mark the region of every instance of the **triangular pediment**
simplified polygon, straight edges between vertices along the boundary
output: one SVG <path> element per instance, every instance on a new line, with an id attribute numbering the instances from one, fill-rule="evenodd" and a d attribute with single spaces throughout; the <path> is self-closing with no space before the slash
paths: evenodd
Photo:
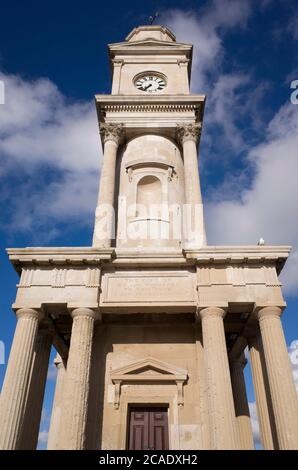
<path id="1" fill-rule="evenodd" d="M 115 369 L 110 371 L 110 377 L 114 385 L 114 405 L 117 410 L 119 407 L 121 391 L 121 387 L 123 383 L 136 384 L 140 384 L 149 383 L 153 384 L 176 383 L 178 400 L 178 406 L 183 405 L 183 384 L 187 381 L 188 375 L 187 370 L 175 366 L 148 356 L 147 358 L 137 361 Z"/>
<path id="2" fill-rule="evenodd" d="M 138 376 L 141 379 L 160 376 L 160 378 L 171 380 L 186 380 L 187 376 L 187 372 L 186 370 L 156 359 L 151 357 L 144 358 L 145 359 L 128 364 L 125 366 L 115 369 L 111 371 L 111 376 L 112 380 L 131 380 L 129 379 L 137 380 Z"/>
<path id="3" fill-rule="evenodd" d="M 169 372 L 157 367 L 152 366 L 154 365 L 146 365 L 146 366 L 139 368 L 133 371 L 128 373 L 127 375 L 134 374 L 150 375 L 157 374 L 169 374 Z"/>
<path id="4" fill-rule="evenodd" d="M 110 57 L 114 57 L 118 55 L 133 54 L 133 55 L 142 53 L 144 55 L 151 55 L 152 53 L 160 55 L 168 54 L 172 55 L 179 54 L 185 55 L 186 57 L 191 59 L 192 55 L 192 44 L 163 41 L 152 38 L 148 38 L 140 41 L 129 42 L 113 43 L 108 46 L 110 53 Z"/>
<path id="5" fill-rule="evenodd" d="M 126 41 L 118 43 L 114 43 L 109 45 L 109 48 L 116 49 L 129 48 L 133 48 L 137 46 L 159 46 L 177 48 L 185 47 L 189 49 L 192 48 L 192 45 L 187 43 L 181 43 L 166 41 L 159 40 L 154 38 L 148 38 L 142 40 L 131 42 L 126 42 Z"/>

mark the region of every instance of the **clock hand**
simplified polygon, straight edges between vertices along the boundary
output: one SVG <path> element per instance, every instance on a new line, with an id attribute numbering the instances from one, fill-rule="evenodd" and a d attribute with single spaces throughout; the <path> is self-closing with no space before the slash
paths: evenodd
<path id="1" fill-rule="evenodd" d="M 151 83 L 144 88 L 146 91 L 152 84 Z"/>

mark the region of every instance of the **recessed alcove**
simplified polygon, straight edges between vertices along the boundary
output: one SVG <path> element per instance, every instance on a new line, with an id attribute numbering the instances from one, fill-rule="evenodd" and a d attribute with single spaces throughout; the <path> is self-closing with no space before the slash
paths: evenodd
<path id="1" fill-rule="evenodd" d="M 128 247 L 136 244 L 141 247 L 160 246 L 181 247 L 181 232 L 173 238 L 174 217 L 179 217 L 182 212 L 181 207 L 184 202 L 184 176 L 183 163 L 179 148 L 170 139 L 160 135 L 149 134 L 136 137 L 128 142 L 121 156 L 119 181 L 120 181 L 118 208 L 121 215 L 118 219 L 117 247 Z"/>

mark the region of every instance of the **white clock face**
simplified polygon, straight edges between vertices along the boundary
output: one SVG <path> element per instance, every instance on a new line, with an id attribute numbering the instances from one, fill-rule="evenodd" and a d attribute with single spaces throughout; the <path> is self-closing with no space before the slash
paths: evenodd
<path id="1" fill-rule="evenodd" d="M 136 80 L 135 85 L 139 90 L 151 93 L 160 91 L 164 89 L 166 85 L 166 83 L 164 79 L 157 75 L 151 74 L 147 74 L 149 75 L 145 75 L 140 78 Z"/>

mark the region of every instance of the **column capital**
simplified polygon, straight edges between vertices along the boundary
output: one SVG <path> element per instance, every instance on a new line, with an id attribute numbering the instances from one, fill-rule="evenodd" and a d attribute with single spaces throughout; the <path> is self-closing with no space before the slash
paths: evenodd
<path id="1" fill-rule="evenodd" d="M 100 133 L 102 140 L 104 144 L 108 141 L 112 141 L 119 145 L 124 133 L 124 125 L 121 123 L 109 123 L 107 124 L 100 124 Z"/>
<path id="2" fill-rule="evenodd" d="M 269 318 L 280 318 L 282 314 L 282 310 L 280 307 L 274 306 L 269 306 L 258 309 L 256 312 L 256 316 L 260 322 L 262 319 Z"/>
<path id="3" fill-rule="evenodd" d="M 180 66 L 185 66 L 187 67 L 189 63 L 189 59 L 177 59 L 177 64 Z"/>
<path id="4" fill-rule="evenodd" d="M 40 321 L 41 320 L 44 318 L 44 313 L 35 309 L 29 308 L 21 308 L 16 311 L 16 315 L 18 319 L 25 318 L 29 318 L 36 319 Z"/>
<path id="5" fill-rule="evenodd" d="M 202 123 L 198 123 L 194 124 L 190 123 L 188 124 L 178 124 L 176 130 L 177 140 L 183 145 L 185 142 L 190 140 L 195 142 L 196 144 L 199 140 L 201 135 Z"/>
<path id="6" fill-rule="evenodd" d="M 83 307 L 78 307 L 80 308 L 76 308 L 71 311 L 71 316 L 73 319 L 78 317 L 83 318 L 90 318 L 94 319 L 94 321 L 100 320 L 100 313 L 92 309 Z"/>
<path id="7" fill-rule="evenodd" d="M 112 59 L 112 62 L 114 66 L 122 66 L 124 64 L 124 60 L 122 59 Z"/>
<path id="8" fill-rule="evenodd" d="M 211 306 L 213 307 L 207 307 L 200 310 L 199 314 L 202 319 L 206 317 L 213 317 L 224 318 L 226 314 L 226 311 L 222 308 L 218 307 L 215 307 Z"/>

